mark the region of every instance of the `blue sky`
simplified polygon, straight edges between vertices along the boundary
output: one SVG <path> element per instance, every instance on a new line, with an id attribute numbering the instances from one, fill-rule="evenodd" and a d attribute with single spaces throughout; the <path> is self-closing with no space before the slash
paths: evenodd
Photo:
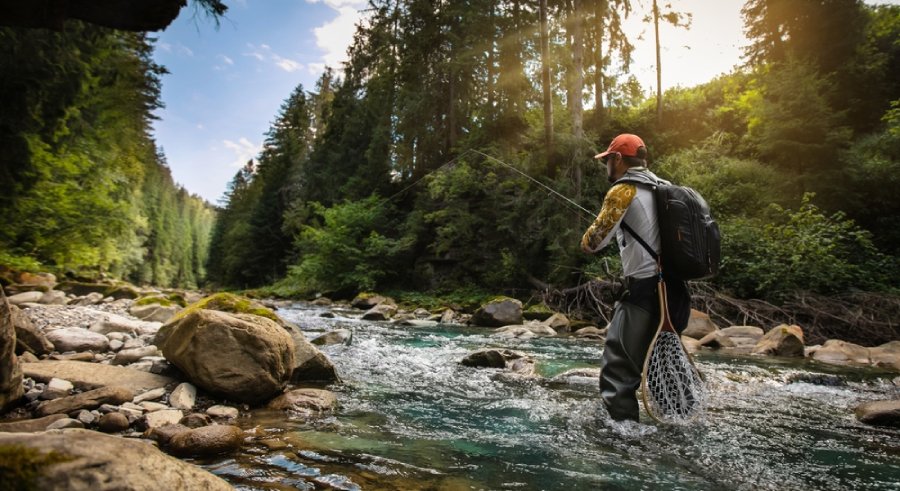
<path id="1" fill-rule="evenodd" d="M 284 100 L 298 84 L 311 91 L 326 64 L 338 69 L 352 38 L 353 28 L 366 4 L 364 0 L 225 0 L 230 9 L 217 30 L 213 21 L 187 7 L 165 31 L 156 34 L 158 40 L 154 58 L 171 72 L 163 78 L 162 98 L 166 108 L 157 112 L 160 119 L 154 123 L 156 142 L 164 149 L 174 180 L 214 204 L 223 194 L 227 184 L 244 163 L 258 154 L 266 132 Z M 732 70 L 740 61 L 741 47 L 746 44 L 740 12 L 744 0 L 682 0 L 673 3 L 681 10 L 694 14 L 690 30 L 661 26 L 663 79 L 663 88 L 695 85 Z M 652 32 L 641 20 L 645 12 L 634 12 L 626 27 L 634 36 L 636 48 L 632 70 L 646 90 L 655 87 L 655 56 Z"/>

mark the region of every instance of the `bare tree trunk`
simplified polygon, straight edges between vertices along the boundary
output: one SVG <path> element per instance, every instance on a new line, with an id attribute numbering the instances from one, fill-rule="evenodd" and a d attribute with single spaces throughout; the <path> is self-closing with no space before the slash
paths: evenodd
<path id="1" fill-rule="evenodd" d="M 606 0 L 600 0 L 595 3 L 596 10 L 597 34 L 597 39 L 594 48 L 594 63 L 595 67 L 594 80 L 595 110 L 595 117 L 598 128 L 603 121 L 604 111 L 604 100 L 603 73 L 604 67 L 603 60 L 604 56 L 603 47 L 603 39 L 606 28 L 605 24 L 607 4 Z"/>
<path id="2" fill-rule="evenodd" d="M 583 138 L 583 89 L 584 83 L 583 64 L 583 55 L 584 47 L 582 17 L 582 0 L 574 0 L 574 7 L 573 12 L 574 18 L 571 24 L 573 32 L 573 80 L 572 93 L 573 101 L 572 108 L 573 112 L 572 116 L 573 120 L 573 134 L 577 140 Z"/>
<path id="3" fill-rule="evenodd" d="M 540 0 L 540 31 L 542 76 L 543 102 L 545 142 L 548 152 L 553 144 L 553 133 L 552 92 L 552 88 L 550 84 L 549 47 L 549 38 L 547 12 L 547 0 Z"/>
<path id="4" fill-rule="evenodd" d="M 653 0 L 653 14 L 655 34 L 656 62 L 657 86 L 657 124 L 662 125 L 662 104 L 661 81 L 661 55 L 660 48 L 659 25 L 659 10 L 657 0 Z"/>
<path id="5" fill-rule="evenodd" d="M 489 47 L 487 63 L 487 105 L 489 110 L 489 114 L 494 114 L 495 98 L 496 87 L 495 84 L 496 79 L 495 66 L 495 50 L 496 46 L 495 37 L 495 7 L 492 3 L 489 14 L 490 21 L 489 25 L 493 28 L 489 42 Z"/>
<path id="6" fill-rule="evenodd" d="M 573 12 L 574 18 L 571 24 L 573 31 L 573 61 L 572 108 L 573 135 L 578 141 L 584 138 L 583 126 L 583 89 L 584 85 L 583 60 L 584 42 L 582 16 L 582 0 L 574 0 L 574 7 Z M 581 201 L 582 177 L 581 159 L 576 159 L 574 168 L 575 200 Z"/>

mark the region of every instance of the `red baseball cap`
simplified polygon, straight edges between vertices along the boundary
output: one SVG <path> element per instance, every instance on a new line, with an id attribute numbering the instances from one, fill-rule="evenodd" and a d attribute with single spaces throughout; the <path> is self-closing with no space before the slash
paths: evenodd
<path id="1" fill-rule="evenodd" d="M 624 133 L 617 136 L 613 139 L 606 151 L 595 155 L 594 159 L 600 159 L 612 153 L 619 153 L 624 156 L 636 157 L 638 154 L 638 149 L 641 147 L 645 147 L 645 145 L 641 138 L 636 135 Z"/>

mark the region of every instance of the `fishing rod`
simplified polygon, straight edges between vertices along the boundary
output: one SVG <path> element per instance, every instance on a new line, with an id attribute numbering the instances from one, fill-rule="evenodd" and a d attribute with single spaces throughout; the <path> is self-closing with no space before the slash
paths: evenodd
<path id="1" fill-rule="evenodd" d="M 512 170 L 547 190 L 580 210 L 584 212 L 592 218 L 596 216 L 596 214 L 588 210 L 573 200 L 560 193 L 543 183 L 515 167 L 495 157 L 474 149 L 467 150 L 477 154 L 496 162 Z"/>

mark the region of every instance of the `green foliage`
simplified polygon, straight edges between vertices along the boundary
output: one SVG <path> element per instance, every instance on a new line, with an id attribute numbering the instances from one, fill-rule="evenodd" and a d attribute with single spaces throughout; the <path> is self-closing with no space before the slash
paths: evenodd
<path id="1" fill-rule="evenodd" d="M 305 226 L 297 241 L 297 247 L 300 252 L 298 263 L 290 267 L 288 276 L 278 285 L 279 289 L 299 293 L 373 290 L 383 281 L 397 274 L 397 261 L 412 244 L 409 238 L 392 238 L 386 235 L 390 227 L 388 206 L 376 194 L 359 201 L 349 201 L 327 208 L 317 203 L 313 204 L 314 211 L 321 219 L 320 223 Z"/>
<path id="2" fill-rule="evenodd" d="M 385 294 L 395 299 L 400 307 L 407 309 L 421 307 L 433 312 L 438 312 L 448 307 L 461 312 L 473 312 L 496 295 L 495 293 L 479 287 L 471 285 L 450 290 L 435 291 L 387 290 Z"/>
<path id="3" fill-rule="evenodd" d="M 853 290 L 884 291 L 896 287 L 895 277 L 899 271 L 897 259 L 880 253 L 872 243 L 871 235 L 840 213 L 828 216 L 811 203 L 812 195 L 807 195 L 803 199 L 799 210 L 793 212 L 772 204 L 768 218 L 736 218 L 723 223 L 723 258 L 719 276 L 716 282 L 730 289 L 741 298 L 759 298 L 777 301 L 796 291 L 808 291 L 825 294 L 841 293 Z"/>

